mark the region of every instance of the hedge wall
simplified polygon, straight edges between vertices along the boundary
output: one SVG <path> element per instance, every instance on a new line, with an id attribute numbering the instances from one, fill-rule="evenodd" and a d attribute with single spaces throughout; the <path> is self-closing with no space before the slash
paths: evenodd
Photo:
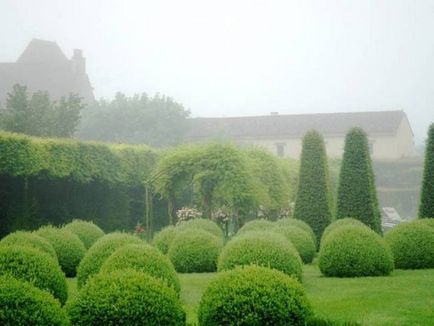
<path id="1" fill-rule="evenodd" d="M 144 181 L 148 179 L 154 168 L 159 156 L 158 152 L 146 146 L 109 145 L 100 143 L 58 139 L 43 139 L 17 134 L 0 132 L 0 236 L 18 229 L 33 229 L 48 223 L 58 225 L 66 223 L 75 218 L 92 220 L 107 231 L 118 229 L 133 229 L 137 222 L 143 220 L 145 206 Z M 153 208 L 161 219 L 157 224 L 168 224 L 165 220 L 166 204 L 160 200 L 154 200 Z"/>

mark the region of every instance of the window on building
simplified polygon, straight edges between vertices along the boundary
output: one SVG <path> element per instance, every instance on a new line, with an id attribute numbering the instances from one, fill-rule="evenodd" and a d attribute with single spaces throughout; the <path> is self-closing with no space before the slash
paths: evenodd
<path id="1" fill-rule="evenodd" d="M 282 157 L 284 157 L 285 153 L 285 143 L 277 143 L 275 144 L 276 146 L 277 156 Z"/>
<path id="2" fill-rule="evenodd" d="M 373 141 L 369 141 L 368 146 L 369 151 L 370 155 L 373 155 L 373 149 L 374 143 Z"/>

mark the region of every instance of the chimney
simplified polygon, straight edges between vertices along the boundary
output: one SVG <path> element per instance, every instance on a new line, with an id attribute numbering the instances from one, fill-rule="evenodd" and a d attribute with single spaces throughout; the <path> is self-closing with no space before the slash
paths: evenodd
<path id="1" fill-rule="evenodd" d="M 74 74 L 78 75 L 82 75 L 86 73 L 86 61 L 82 54 L 82 50 L 80 49 L 74 49 L 73 52 L 73 56 L 71 60 L 72 70 Z"/>

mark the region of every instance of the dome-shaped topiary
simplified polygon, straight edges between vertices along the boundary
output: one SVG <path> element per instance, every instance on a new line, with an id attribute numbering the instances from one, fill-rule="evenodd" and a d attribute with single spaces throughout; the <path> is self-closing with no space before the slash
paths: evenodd
<path id="1" fill-rule="evenodd" d="M 390 246 L 394 259 L 396 268 L 407 269 L 434 268 L 434 228 L 430 227 L 419 220 L 418 221 L 406 222 L 399 224 L 385 234 L 385 239 Z"/>
<path id="2" fill-rule="evenodd" d="M 10 234 L 3 238 L 0 242 L 0 244 L 11 245 L 17 245 L 21 246 L 30 247 L 43 251 L 51 256 L 57 261 L 57 255 L 53 247 L 48 240 L 36 234 L 29 232 L 21 231 L 17 231 Z"/>
<path id="3" fill-rule="evenodd" d="M 364 226 L 366 225 L 362 222 L 356 219 L 352 218 L 341 218 L 343 219 L 338 219 L 336 220 L 328 226 L 326 227 L 321 238 L 321 243 L 323 242 L 328 235 L 329 234 L 334 230 L 343 226 Z"/>
<path id="4" fill-rule="evenodd" d="M 279 226 L 293 226 L 298 227 L 302 229 L 307 232 L 308 232 L 315 244 L 317 244 L 317 239 L 311 227 L 305 222 L 299 219 L 291 218 L 284 218 L 274 222 Z"/>
<path id="5" fill-rule="evenodd" d="M 194 219 L 193 219 L 183 222 L 182 222 L 177 226 L 180 230 L 191 229 L 200 229 L 209 232 L 219 238 L 223 238 L 223 232 L 221 228 L 214 222 L 208 219 L 198 218 Z"/>
<path id="6" fill-rule="evenodd" d="M 431 227 L 434 228 L 434 218 L 421 218 L 423 219 L 419 219 L 418 222 L 420 223 Z"/>
<path id="7" fill-rule="evenodd" d="M 35 287 L 26 281 L 18 280 L 10 276 L 0 276 L 0 325 L 25 325 L 44 326 L 48 325 L 57 326 L 69 325 L 69 319 L 66 313 L 61 307 L 59 302 L 49 293 Z"/>
<path id="8" fill-rule="evenodd" d="M 79 288 L 85 284 L 89 277 L 98 273 L 102 265 L 111 254 L 119 248 L 127 244 L 143 244 L 144 241 L 135 236 L 124 233 L 119 233 L 117 232 L 108 234 L 97 240 L 95 244 L 89 249 L 79 265 L 77 271 L 77 285 Z"/>
<path id="9" fill-rule="evenodd" d="M 77 235 L 83 243 L 86 249 L 90 248 L 100 237 L 104 236 L 104 232 L 96 225 L 92 222 L 80 220 L 76 219 L 69 223 L 64 226 L 64 230 L 65 229 Z"/>
<path id="10" fill-rule="evenodd" d="M 146 273 L 156 278 L 163 280 L 166 284 L 174 289 L 178 294 L 180 291 L 180 286 L 178 277 L 172 263 L 167 256 L 165 256 L 157 249 L 145 243 L 143 244 L 128 244 L 119 248 L 105 261 L 100 270 L 100 273 L 105 273 L 114 271 L 119 269 L 132 268 Z"/>
<path id="11" fill-rule="evenodd" d="M 171 225 L 164 228 L 154 235 L 152 242 L 153 245 L 160 250 L 163 254 L 167 254 L 168 251 L 171 243 L 175 237 L 178 230 L 178 229 Z"/>
<path id="12" fill-rule="evenodd" d="M 133 269 L 125 269 L 106 274 L 101 273 L 90 279 L 88 283 L 80 290 L 78 296 L 67 304 L 67 310 L 73 325 L 150 325 L 185 325 L 185 314 L 174 290 L 168 287 L 160 280 Z"/>
<path id="13" fill-rule="evenodd" d="M 57 261 L 47 254 L 37 249 L 27 247 L 3 245 L 0 248 L 0 275 L 10 275 L 21 280 L 30 282 L 35 286 L 52 294 L 63 304 L 67 301 L 67 286 L 65 277 Z"/>
<path id="14" fill-rule="evenodd" d="M 272 230 L 275 226 L 273 222 L 263 219 L 256 219 L 250 221 L 245 224 L 238 230 L 237 235 L 240 235 L 250 231 L 259 231 Z"/>
<path id="15" fill-rule="evenodd" d="M 262 266 L 273 268 L 279 270 L 300 280 L 302 277 L 302 261 L 297 251 L 291 242 L 285 238 L 280 234 L 273 232 L 252 232 L 254 231 L 236 237 L 229 241 L 223 249 L 218 260 L 218 271 L 233 269 L 237 266 L 248 265 L 252 264 Z"/>
<path id="16" fill-rule="evenodd" d="M 327 276 L 346 277 L 373 276 L 387 275 L 394 269 L 393 258 L 389 247 L 382 237 L 366 226 L 360 226 L 349 225 L 342 226 L 330 232 L 322 244 L 319 254 L 319 267 L 322 273 Z"/>
<path id="17" fill-rule="evenodd" d="M 169 257 L 178 272 L 182 273 L 203 272 L 214 272 L 216 269 L 216 265 L 217 259 L 223 245 L 222 240 L 218 238 L 206 231 L 192 229 L 188 229 L 179 232 L 176 236 L 171 245 L 168 252 Z"/>
<path id="18" fill-rule="evenodd" d="M 67 277 L 75 277 L 76 273 L 77 267 L 84 255 L 86 250 L 82 242 L 77 235 L 69 231 L 51 226 L 43 226 L 36 233 L 48 240 L 55 250 L 58 258 L 58 261 L 63 271 Z"/>
<path id="19" fill-rule="evenodd" d="M 276 226 L 274 231 L 281 234 L 290 241 L 291 241 L 294 246 L 297 250 L 301 258 L 304 263 L 311 263 L 314 257 L 316 250 L 316 245 L 312 239 L 312 237 L 307 232 L 300 228 L 295 226 Z"/>
<path id="20" fill-rule="evenodd" d="M 209 285 L 205 291 L 199 304 L 198 313 L 199 325 L 207 326 L 228 325 L 305 325 L 306 319 L 312 315 L 311 307 L 301 285 L 292 278 L 279 271 L 259 266 L 245 266 L 219 274 Z"/>

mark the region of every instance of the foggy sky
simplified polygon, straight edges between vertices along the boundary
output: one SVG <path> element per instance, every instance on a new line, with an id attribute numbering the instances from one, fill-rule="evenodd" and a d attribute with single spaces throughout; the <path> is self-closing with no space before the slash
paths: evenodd
<path id="1" fill-rule="evenodd" d="M 87 70 L 97 97 L 112 98 L 117 90 L 130 94 L 143 91 L 152 94 L 158 91 L 172 97 L 191 110 L 193 116 L 235 116 L 267 114 L 273 110 L 283 114 L 346 111 L 364 111 L 402 109 L 407 112 L 418 142 L 425 137 L 428 124 L 434 121 L 434 0 L 277 1 L 267 0 L 262 1 L 242 0 L 197 1 L 67 0 L 0 0 L 0 62 L 15 61 L 32 37 L 56 41 L 69 58 L 73 48 L 82 48 L 87 59 Z"/>

